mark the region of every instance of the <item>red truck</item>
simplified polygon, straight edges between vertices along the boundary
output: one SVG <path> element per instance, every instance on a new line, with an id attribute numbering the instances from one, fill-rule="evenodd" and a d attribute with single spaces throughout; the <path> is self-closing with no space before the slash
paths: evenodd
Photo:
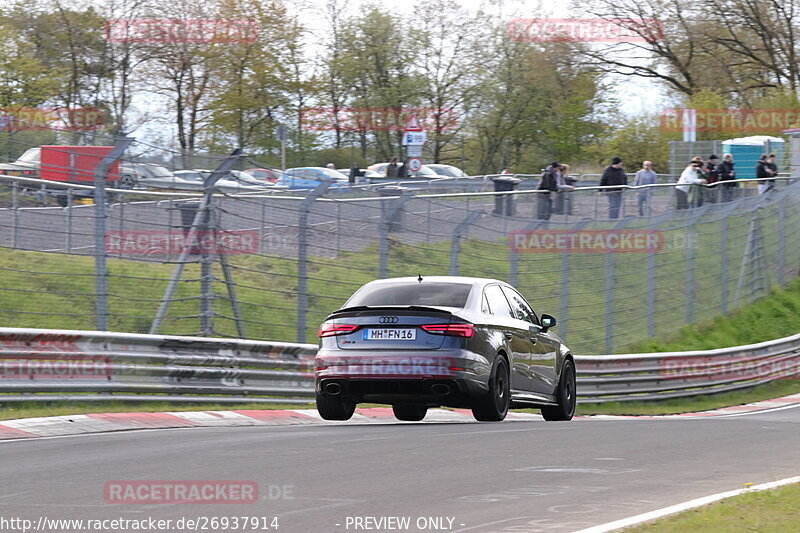
<path id="1" fill-rule="evenodd" d="M 92 186 L 94 182 L 94 170 L 105 156 L 109 154 L 113 147 L 109 146 L 78 146 L 44 145 L 39 147 L 30 148 L 14 163 L 0 164 L 0 173 L 8 175 L 42 179 L 56 182 L 71 183 Z M 119 161 L 115 161 L 110 167 L 106 174 L 105 179 L 107 186 L 116 188 L 120 183 Z M 54 187 L 49 193 L 55 196 L 61 205 L 67 205 L 66 189 L 59 187 Z M 91 196 L 91 191 L 75 191 L 75 196 Z"/>

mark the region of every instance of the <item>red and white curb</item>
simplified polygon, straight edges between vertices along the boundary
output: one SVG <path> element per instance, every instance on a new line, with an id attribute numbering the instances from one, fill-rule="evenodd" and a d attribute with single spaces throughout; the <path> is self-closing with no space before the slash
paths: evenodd
<path id="1" fill-rule="evenodd" d="M 580 530 L 574 533 L 604 533 L 652 521 L 667 516 L 713 503 L 728 498 L 751 492 L 767 490 L 790 484 L 800 483 L 800 476 L 793 477 L 736 490 L 710 495 L 671 506 L 608 523 Z"/>
<path id="2" fill-rule="evenodd" d="M 408 424 L 396 420 L 390 408 L 360 408 L 349 421 L 328 421 L 321 418 L 317 411 L 312 409 L 278 410 L 187 411 L 183 412 L 129 413 L 106 413 L 47 417 L 10 420 L 0 423 L 0 440 L 6 440 L 87 434 L 142 429 L 160 429 L 194 427 L 272 426 L 277 425 L 310 425 Z M 597 415 L 577 418 L 596 420 L 628 420 L 677 419 L 739 416 L 800 407 L 800 393 L 791 396 L 758 402 L 753 404 L 728 407 L 706 412 L 656 416 Z M 468 409 L 431 409 L 423 421 L 416 423 L 477 423 Z M 537 414 L 509 412 L 506 421 L 542 421 L 541 416 Z"/>
<path id="3" fill-rule="evenodd" d="M 728 417 L 735 417 L 800 407 L 800 394 L 795 394 L 789 396 L 761 401 L 749 404 L 732 406 L 701 412 L 695 412 L 665 415 L 593 415 L 586 418 L 594 419 L 611 420 L 628 419 L 647 420 L 658 419 L 685 419 L 689 418 Z"/>
<path id="4" fill-rule="evenodd" d="M 400 422 L 395 419 L 391 408 L 363 408 L 358 410 L 349 421 L 328 421 L 321 418 L 317 411 L 312 409 L 280 410 L 189 411 L 183 412 L 129 413 L 109 413 L 31 418 L 5 421 L 0 424 L 0 440 L 61 436 L 142 429 L 159 429 L 193 427 L 275 426 L 280 425 L 350 425 L 394 423 L 398 424 L 415 422 Z M 453 423 L 476 422 L 469 410 L 430 409 L 422 423 Z M 509 413 L 506 420 L 511 421 L 541 420 L 541 415 L 526 413 Z"/>

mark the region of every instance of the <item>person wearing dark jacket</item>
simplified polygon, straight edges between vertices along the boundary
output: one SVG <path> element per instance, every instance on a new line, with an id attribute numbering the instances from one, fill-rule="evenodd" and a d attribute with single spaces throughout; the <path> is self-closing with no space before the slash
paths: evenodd
<path id="1" fill-rule="evenodd" d="M 730 202 L 733 198 L 735 190 L 733 190 L 739 186 L 735 183 L 735 165 L 731 154 L 724 154 L 722 163 L 720 163 L 718 167 L 719 173 L 719 180 L 726 183 L 722 183 L 722 202 Z"/>
<path id="2" fill-rule="evenodd" d="M 719 182 L 719 168 L 720 164 L 717 156 L 713 154 L 708 157 L 705 167 L 705 174 L 708 184 L 713 184 Z M 714 187 L 703 190 L 703 194 L 706 200 L 711 203 L 715 203 L 719 201 L 720 197 L 720 189 L 719 185 Z"/>
<path id="3" fill-rule="evenodd" d="M 756 165 L 756 178 L 763 179 L 773 177 L 777 174 L 777 164 L 771 163 L 766 154 L 763 154 L 760 158 Z M 759 194 L 763 194 L 773 189 L 775 184 L 775 180 L 770 180 L 758 182 Z"/>
<path id="4" fill-rule="evenodd" d="M 537 218 L 541 220 L 549 220 L 552 212 L 552 206 L 551 193 L 558 191 L 558 185 L 561 169 L 558 162 L 554 162 L 546 168 L 543 174 L 538 190 L 548 191 L 550 192 L 537 193 Z"/>
<path id="5" fill-rule="evenodd" d="M 604 186 L 627 185 L 627 176 L 622 165 L 622 161 L 620 157 L 614 157 L 610 166 L 606 168 L 602 175 L 600 186 Z M 614 219 L 619 218 L 620 208 L 622 201 L 623 189 L 620 188 L 616 189 L 605 189 L 608 197 L 609 205 L 609 218 Z"/>

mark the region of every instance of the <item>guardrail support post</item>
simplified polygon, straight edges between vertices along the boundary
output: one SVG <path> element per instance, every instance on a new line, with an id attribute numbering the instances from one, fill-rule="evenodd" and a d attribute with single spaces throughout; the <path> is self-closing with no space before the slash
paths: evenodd
<path id="1" fill-rule="evenodd" d="M 95 245 L 95 264 L 96 304 L 95 308 L 96 318 L 96 330 L 101 331 L 106 331 L 108 318 L 107 297 L 107 277 L 105 244 L 106 222 L 107 217 L 106 206 L 105 177 L 108 170 L 115 161 L 119 159 L 134 139 L 129 137 L 117 137 L 115 141 L 115 145 L 108 154 L 100 162 L 95 169 L 94 173 Z"/>

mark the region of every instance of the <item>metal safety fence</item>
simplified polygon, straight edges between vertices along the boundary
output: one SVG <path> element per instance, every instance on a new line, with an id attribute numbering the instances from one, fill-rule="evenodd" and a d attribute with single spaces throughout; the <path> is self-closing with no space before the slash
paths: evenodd
<path id="1" fill-rule="evenodd" d="M 364 283 L 378 277 L 450 274 L 504 279 L 518 287 L 538 311 L 557 315 L 560 333 L 579 353 L 601 349 L 606 353 L 630 351 L 647 338 L 673 333 L 685 325 L 726 312 L 797 276 L 800 259 L 800 184 L 781 177 L 764 195 L 748 182 L 690 190 L 686 209 L 677 209 L 674 183 L 616 190 L 587 186 L 556 194 L 529 189 L 505 192 L 450 192 L 394 184 L 366 192 L 333 189 L 326 182 L 315 190 L 201 194 L 108 189 L 110 199 L 103 207 L 93 202 L 44 207 L 23 205 L 42 180 L 0 176 L 0 194 L 9 200 L 0 209 L 0 318 L 5 326 L 98 329 L 144 333 L 214 336 L 304 342 L 315 337 L 317 325 Z M 460 180 L 484 188 L 487 180 Z M 63 190 L 78 191 L 80 186 L 62 185 Z"/>
<path id="2" fill-rule="evenodd" d="M 314 395 L 312 361 L 317 349 L 316 345 L 84 331 L 0 328 L 0 403 L 24 401 L 154 401 L 213 403 L 307 403 Z M 798 379 L 800 375 L 800 339 L 799 335 L 751 345 L 705 351 L 615 355 L 576 355 L 579 401 L 583 403 L 680 398 L 742 389 L 781 379 Z"/>

